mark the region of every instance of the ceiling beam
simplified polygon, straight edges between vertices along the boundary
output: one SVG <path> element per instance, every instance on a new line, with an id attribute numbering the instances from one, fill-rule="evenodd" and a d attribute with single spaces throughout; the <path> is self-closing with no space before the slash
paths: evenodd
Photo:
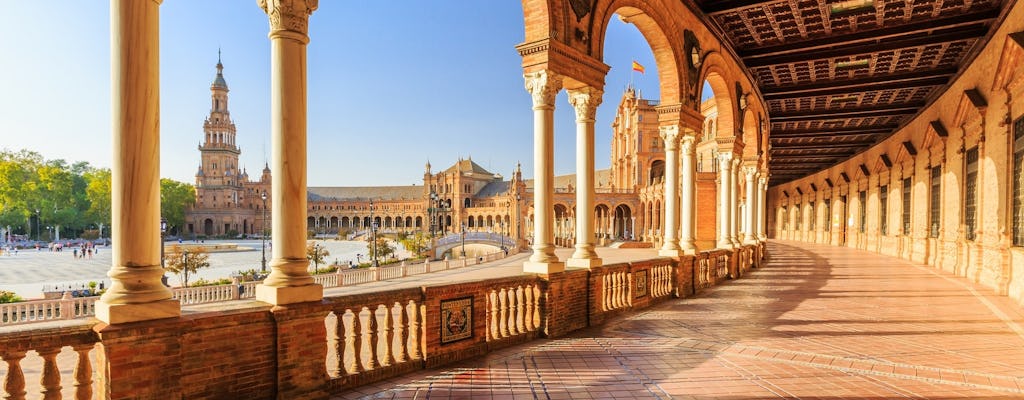
<path id="1" fill-rule="evenodd" d="M 791 130 L 771 130 L 769 134 L 769 138 L 793 138 L 816 137 L 823 135 L 837 135 L 841 136 L 850 135 L 877 134 L 886 134 L 891 132 L 898 127 L 894 125 L 884 125 L 868 127 L 823 128 Z"/>
<path id="2" fill-rule="evenodd" d="M 754 0 L 703 0 L 700 7 L 705 14 L 711 15 L 725 13 L 740 9 L 773 3 L 776 1 Z"/>
<path id="3" fill-rule="evenodd" d="M 939 33 L 907 38 L 852 44 L 837 42 L 832 46 L 815 50 L 773 55 L 743 57 L 743 63 L 749 68 L 761 67 L 773 65 L 806 62 L 813 60 L 826 59 L 876 53 L 885 51 L 958 41 L 983 37 L 988 31 L 988 26 L 980 25 L 944 31 Z"/>
<path id="4" fill-rule="evenodd" d="M 771 122 L 792 122 L 855 118 L 865 118 L 891 116 L 906 115 L 912 115 L 916 113 L 923 104 L 915 107 L 893 107 L 888 105 L 882 106 L 867 107 L 856 109 L 845 109 L 820 112 L 809 111 L 790 113 L 782 113 L 770 116 Z"/>
<path id="5" fill-rule="evenodd" d="M 941 30 L 968 28 L 974 25 L 985 25 L 990 23 L 998 17 L 1000 11 L 999 7 L 984 10 L 944 17 L 926 19 L 906 24 L 885 27 L 878 29 L 864 30 L 843 34 L 806 40 L 790 41 L 778 45 L 760 46 L 737 52 L 740 58 L 773 56 L 819 49 L 835 46 L 840 43 L 850 45 L 871 41 L 897 39 L 916 36 L 922 34 L 932 33 Z"/>
<path id="6" fill-rule="evenodd" d="M 772 151 L 781 150 L 795 150 L 799 149 L 810 150 L 816 150 L 829 151 L 841 149 L 859 149 L 874 144 L 874 140 L 869 141 L 862 141 L 842 143 L 799 144 L 772 144 L 771 147 Z"/>
<path id="7" fill-rule="evenodd" d="M 765 100 L 782 100 L 792 98 L 815 96 L 824 96 L 844 94 L 855 94 L 870 91 L 946 85 L 956 72 L 954 68 L 941 68 L 934 70 L 930 70 L 880 76 L 872 76 L 850 79 L 841 79 L 822 81 L 800 85 L 777 87 L 766 86 L 761 88 Z"/>

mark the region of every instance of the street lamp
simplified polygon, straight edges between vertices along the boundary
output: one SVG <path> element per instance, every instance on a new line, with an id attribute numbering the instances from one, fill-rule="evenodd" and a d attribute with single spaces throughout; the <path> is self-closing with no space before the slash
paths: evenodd
<path id="1" fill-rule="evenodd" d="M 183 286 L 187 287 L 188 278 L 189 264 L 188 251 L 183 249 L 182 256 L 182 266 L 181 270 L 184 275 L 184 279 Z M 166 276 L 164 280 L 166 283 Z"/>
<path id="2" fill-rule="evenodd" d="M 314 243 L 313 248 L 313 255 L 312 260 L 314 263 L 314 274 L 318 274 L 318 264 L 319 254 L 320 248 L 318 243 Z"/>
<path id="3" fill-rule="evenodd" d="M 263 191 L 261 195 L 263 206 L 263 216 L 261 238 L 261 250 L 262 254 L 261 271 L 260 269 L 261 274 L 266 272 L 266 267 L 267 265 L 265 248 L 266 250 L 266 236 L 267 228 L 266 230 L 267 209 L 266 205 L 267 195 L 266 191 Z"/>
<path id="4" fill-rule="evenodd" d="M 36 225 L 36 230 L 37 236 L 36 241 L 40 240 L 41 233 L 40 230 L 40 211 L 37 207 L 35 210 L 37 218 Z"/>
<path id="5" fill-rule="evenodd" d="M 461 225 L 462 230 L 461 233 L 462 244 L 461 255 L 464 259 L 466 257 L 465 246 L 466 226 L 467 225 L 463 222 Z"/>
<path id="6" fill-rule="evenodd" d="M 371 234 L 372 266 L 374 267 L 378 267 L 377 255 L 376 246 L 376 233 L 378 225 L 373 216 L 374 204 L 372 198 L 369 202 L 369 206 L 371 227 Z"/>
<path id="7" fill-rule="evenodd" d="M 166 232 L 167 226 L 167 222 L 165 217 L 161 217 L 160 222 L 160 233 L 161 255 L 161 268 L 165 267 L 164 244 L 164 237 Z"/>
<path id="8" fill-rule="evenodd" d="M 521 225 L 520 216 L 521 214 L 520 209 L 520 205 L 521 195 L 517 193 L 516 196 L 516 211 L 517 217 L 516 222 L 517 220 L 516 227 L 516 248 L 518 249 L 520 245 L 520 233 Z"/>

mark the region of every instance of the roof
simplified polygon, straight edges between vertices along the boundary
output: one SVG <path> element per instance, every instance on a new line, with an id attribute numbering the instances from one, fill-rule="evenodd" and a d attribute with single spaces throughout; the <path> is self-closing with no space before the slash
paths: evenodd
<path id="1" fill-rule="evenodd" d="M 419 199 L 424 197 L 423 186 L 375 186 L 371 187 L 307 187 L 308 199 L 313 201 L 334 200 L 351 200 L 364 199 L 387 200 L 406 200 Z"/>
<path id="2" fill-rule="evenodd" d="M 478 174 L 491 175 L 493 176 L 494 174 L 480 166 L 480 165 L 474 162 L 470 159 L 464 159 L 457 162 L 452 166 L 445 170 L 444 172 L 448 173 L 457 172 L 461 173 L 470 172 Z"/>
<path id="3" fill-rule="evenodd" d="M 503 194 L 508 192 L 510 187 L 510 181 L 496 181 L 494 182 L 490 182 L 487 184 L 479 191 L 475 195 L 475 197 L 491 197 Z"/>

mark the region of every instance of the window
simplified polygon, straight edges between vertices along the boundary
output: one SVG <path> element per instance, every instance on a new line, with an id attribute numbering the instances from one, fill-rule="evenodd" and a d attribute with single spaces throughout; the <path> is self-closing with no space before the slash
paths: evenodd
<path id="1" fill-rule="evenodd" d="M 800 232 L 801 228 L 801 218 L 801 208 L 799 204 L 798 204 L 794 206 L 795 224 L 795 230 Z"/>
<path id="2" fill-rule="evenodd" d="M 812 201 L 810 202 L 809 203 L 809 217 L 808 230 L 810 231 L 814 231 L 815 229 L 815 223 L 817 218 L 815 212 L 814 202 Z"/>
<path id="3" fill-rule="evenodd" d="M 784 230 L 788 230 L 788 225 L 789 219 L 788 221 L 787 207 L 783 206 L 781 210 L 782 229 Z"/>
<path id="4" fill-rule="evenodd" d="M 879 223 L 880 234 L 884 236 L 888 234 L 887 216 L 888 194 L 888 185 L 880 186 L 879 203 L 879 207 L 880 225 Z"/>
<path id="5" fill-rule="evenodd" d="M 832 218 L 831 216 L 830 199 L 824 199 L 824 214 L 823 227 L 823 231 L 828 232 L 830 231 L 831 222 Z"/>
<path id="6" fill-rule="evenodd" d="M 976 239 L 977 222 L 977 186 L 978 164 L 979 153 L 977 147 L 967 150 L 966 157 L 966 169 L 964 206 L 966 239 L 972 241 Z"/>
<path id="7" fill-rule="evenodd" d="M 1014 124 L 1013 161 L 1013 212 L 1013 246 L 1024 246 L 1024 115 L 1016 120 Z"/>
<path id="8" fill-rule="evenodd" d="M 861 191 L 858 198 L 859 202 L 859 232 L 864 234 L 866 227 L 866 191 Z"/>
<path id="9" fill-rule="evenodd" d="M 931 182 L 930 202 L 929 206 L 930 210 L 929 237 L 936 238 L 940 235 L 939 234 L 941 219 L 941 166 L 936 166 L 931 168 Z"/>
<path id="10" fill-rule="evenodd" d="M 911 195 L 912 179 L 908 177 L 903 179 L 902 188 L 902 230 L 903 235 L 909 236 L 911 232 Z"/>

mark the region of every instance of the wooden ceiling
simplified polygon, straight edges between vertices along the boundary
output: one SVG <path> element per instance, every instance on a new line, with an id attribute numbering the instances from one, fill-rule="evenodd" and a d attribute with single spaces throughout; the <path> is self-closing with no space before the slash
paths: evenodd
<path id="1" fill-rule="evenodd" d="M 769 108 L 770 128 L 770 186 L 806 176 L 836 164 L 888 137 L 943 91 L 957 73 L 979 49 L 997 21 L 1008 0 L 771 0 L 697 0 L 698 5 L 729 42 L 756 80 Z"/>

